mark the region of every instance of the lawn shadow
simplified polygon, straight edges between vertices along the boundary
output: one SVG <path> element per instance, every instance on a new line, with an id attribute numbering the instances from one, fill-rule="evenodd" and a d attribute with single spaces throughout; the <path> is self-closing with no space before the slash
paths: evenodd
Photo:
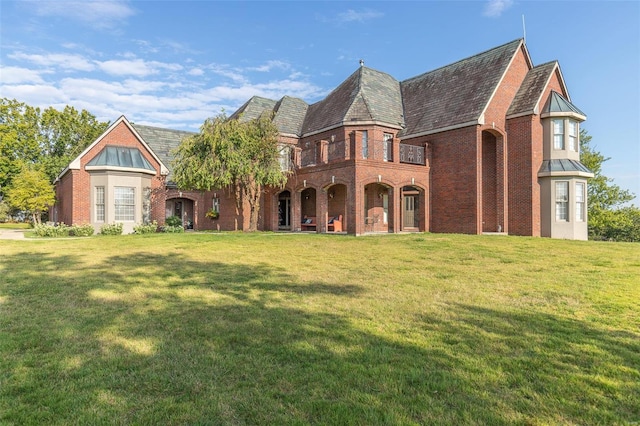
<path id="1" fill-rule="evenodd" d="M 614 388 L 625 373 L 637 375 L 637 344 L 631 342 L 633 336 L 608 334 L 585 323 L 532 313 L 512 314 L 473 306 L 451 305 L 449 318 L 423 315 L 408 334 L 418 333 L 425 337 L 417 342 L 401 333 L 383 335 L 356 325 L 349 316 L 332 308 L 332 302 L 366 296 L 363 289 L 355 285 L 317 281 L 303 282 L 294 274 L 267 264 L 224 263 L 214 260 L 195 260 L 179 254 L 142 253 L 131 256 L 112 256 L 88 269 L 74 256 L 24 253 L 4 258 L 7 281 L 0 282 L 0 367 L 0 422 L 63 424 L 71 423 L 216 424 L 453 424 L 606 423 L 613 418 L 623 422 L 637 419 L 637 384 Z M 579 410 L 579 398 L 572 385 L 586 392 L 587 409 Z M 611 384 L 612 390 L 600 389 L 598 371 Z M 577 346 L 569 351 L 560 343 L 571 342 Z M 322 297 L 322 304 L 309 304 L 311 298 Z"/>

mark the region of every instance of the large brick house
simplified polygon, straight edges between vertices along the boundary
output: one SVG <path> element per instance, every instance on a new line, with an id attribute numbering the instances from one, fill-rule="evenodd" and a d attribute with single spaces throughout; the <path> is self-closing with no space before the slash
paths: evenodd
<path id="1" fill-rule="evenodd" d="M 270 188 L 263 196 L 259 227 L 264 230 L 334 232 L 354 234 L 422 231 L 478 234 L 495 233 L 575 239 L 587 239 L 586 180 L 594 175 L 579 162 L 579 125 L 587 116 L 572 104 L 557 60 L 534 67 L 523 40 L 517 40 L 403 81 L 363 65 L 321 101 L 313 104 L 288 96 L 275 100 L 253 96 L 230 117 L 244 121 L 270 112 L 280 132 L 282 167 L 293 171 L 284 188 Z M 180 190 L 170 181 L 171 152 L 188 133 L 133 124 L 121 116 L 58 177 L 55 220 L 67 223 L 92 223 L 98 228 L 102 224 L 121 220 L 130 231 L 135 223 L 156 219 L 160 224 L 170 215 L 179 215 L 191 229 L 245 229 L 248 218 L 226 188 L 205 192 Z M 210 209 L 220 213 L 216 220 L 205 215 Z"/>

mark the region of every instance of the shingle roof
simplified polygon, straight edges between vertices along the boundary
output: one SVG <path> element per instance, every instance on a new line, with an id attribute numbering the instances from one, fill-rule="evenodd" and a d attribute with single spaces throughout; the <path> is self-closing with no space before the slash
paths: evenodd
<path id="1" fill-rule="evenodd" d="M 304 101 L 302 99 L 285 96 L 275 105 L 275 115 L 273 120 L 279 131 L 286 134 L 293 134 L 299 136 L 301 135 L 302 127 L 308 108 L 308 104 Z"/>
<path id="2" fill-rule="evenodd" d="M 350 76 L 324 99 L 309 106 L 302 129 L 303 134 L 312 133 L 344 122 L 377 121 L 397 126 L 401 125 L 403 121 L 402 114 L 402 103 L 399 82 L 389 75 L 366 67 L 362 66 Z"/>
<path id="3" fill-rule="evenodd" d="M 402 133 L 406 135 L 412 135 L 475 121 L 479 119 L 516 52 L 524 42 L 519 39 L 449 65 L 404 81 L 400 83 L 404 105 L 406 127 Z"/>
<path id="4" fill-rule="evenodd" d="M 276 101 L 266 98 L 258 96 L 254 96 L 250 99 L 235 112 L 229 118 L 238 118 L 239 116 L 242 122 L 253 120 L 258 118 L 266 111 L 272 111 L 276 105 Z"/>
<path id="5" fill-rule="evenodd" d="M 560 94 L 554 91 L 552 91 L 546 103 L 541 112 L 541 114 L 548 113 L 574 113 L 586 118 L 586 115 L 579 109 L 569 101 Z"/>
<path id="6" fill-rule="evenodd" d="M 132 124 L 132 126 L 136 131 L 149 146 L 163 163 L 171 170 L 171 164 L 174 158 L 171 151 L 177 148 L 184 137 L 190 136 L 196 133 L 191 132 L 154 127 L 136 124 Z"/>
<path id="7" fill-rule="evenodd" d="M 527 74 L 507 112 L 507 116 L 529 113 L 533 114 L 542 94 L 551 75 L 555 70 L 557 66 L 557 61 L 552 61 L 532 68 Z"/>
<path id="8" fill-rule="evenodd" d="M 105 166 L 126 168 L 143 169 L 154 171 L 154 167 L 147 161 L 138 148 L 126 147 L 107 145 L 93 158 L 87 163 L 87 166 Z"/>

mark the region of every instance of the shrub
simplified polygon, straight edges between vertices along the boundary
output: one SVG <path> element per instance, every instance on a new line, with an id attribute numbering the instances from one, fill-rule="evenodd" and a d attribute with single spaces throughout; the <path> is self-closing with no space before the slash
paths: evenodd
<path id="1" fill-rule="evenodd" d="M 95 230 L 93 226 L 89 224 L 85 224 L 83 225 L 74 225 L 69 228 L 69 235 L 73 236 L 84 237 L 92 236 L 94 234 Z"/>
<path id="2" fill-rule="evenodd" d="M 158 232 L 157 231 L 158 226 L 156 221 L 153 221 L 153 222 L 145 224 L 141 224 L 134 226 L 134 233 L 137 234 L 146 234 Z"/>
<path id="3" fill-rule="evenodd" d="M 180 225 L 181 226 L 165 226 L 161 228 L 161 231 L 167 233 L 180 233 L 184 232 L 184 228 Z"/>
<path id="4" fill-rule="evenodd" d="M 105 235 L 121 235 L 123 231 L 123 227 L 122 223 L 116 223 L 112 224 L 106 224 L 102 226 L 100 230 L 100 234 Z"/>
<path id="5" fill-rule="evenodd" d="M 170 216 L 166 218 L 165 222 L 168 227 L 171 227 L 182 226 L 182 220 L 177 216 Z"/>
<path id="6" fill-rule="evenodd" d="M 56 226 L 47 224 L 36 224 L 34 227 L 34 232 L 36 236 L 41 237 L 65 237 L 69 235 L 70 228 L 64 224 L 60 224 Z"/>

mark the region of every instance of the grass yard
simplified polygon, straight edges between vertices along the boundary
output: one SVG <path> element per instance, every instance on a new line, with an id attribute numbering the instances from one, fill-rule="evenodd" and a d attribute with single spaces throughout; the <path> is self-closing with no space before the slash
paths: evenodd
<path id="1" fill-rule="evenodd" d="M 415 424 L 542 425 L 635 424 L 640 422 L 640 244 L 563 241 L 535 238 L 425 234 L 361 237 L 277 234 L 190 234 L 0 241 L 0 424 L 262 424 Z"/>

